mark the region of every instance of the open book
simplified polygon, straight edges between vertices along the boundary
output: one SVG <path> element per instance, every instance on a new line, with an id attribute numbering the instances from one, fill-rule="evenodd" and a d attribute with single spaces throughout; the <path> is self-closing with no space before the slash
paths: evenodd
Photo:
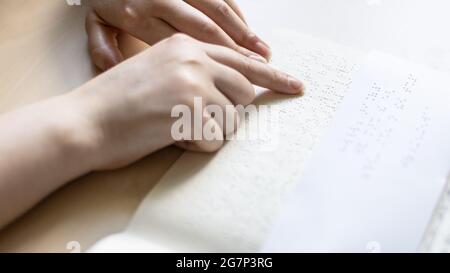
<path id="1" fill-rule="evenodd" d="M 144 200 L 129 226 L 124 232 L 106 238 L 93 247 L 91 251 L 107 252 L 114 251 L 134 251 L 216 252 L 248 251 L 256 252 L 266 249 L 269 238 L 277 238 L 277 232 L 272 229 L 281 212 L 285 213 L 284 205 L 293 192 L 301 191 L 302 178 L 311 160 L 311 155 L 328 131 L 337 110 L 349 99 L 346 95 L 352 88 L 354 80 L 364 85 L 364 81 L 355 78 L 360 67 L 365 67 L 366 59 L 362 53 L 342 46 L 312 38 L 289 31 L 274 31 L 270 38 L 274 54 L 273 61 L 275 66 L 306 81 L 307 92 L 305 97 L 288 97 L 262 91 L 257 103 L 265 105 L 275 105 L 280 110 L 277 118 L 270 121 L 276 130 L 268 130 L 264 139 L 229 141 L 221 151 L 214 155 L 208 155 L 187 152 L 179 159 L 162 179 L 158 185 Z M 428 206 L 421 213 L 422 218 L 431 218 L 432 207 Z M 438 183 L 429 190 L 434 193 L 441 191 L 442 185 Z M 251 124 L 257 122 L 251 114 L 244 124 Z M 353 105 L 347 102 L 346 107 L 360 109 L 362 105 Z M 360 92 L 367 94 L 369 88 L 361 88 Z M 303 210 L 315 211 L 313 207 L 304 207 Z M 296 218 L 295 212 L 286 218 Z M 290 236 L 297 236 L 291 228 Z M 407 191 L 394 193 L 404 195 Z M 425 222 L 419 227 L 424 229 Z M 417 188 L 408 190 L 414 192 Z M 427 204 L 433 203 L 427 199 Z"/>
<path id="2" fill-rule="evenodd" d="M 448 105 L 450 98 L 447 76 L 377 52 L 372 52 L 368 56 L 361 70 L 355 75 L 354 80 L 329 129 L 316 150 L 307 168 L 275 228 L 264 251 L 296 252 L 301 251 L 364 252 L 414 252 L 418 250 L 434 209 L 447 181 L 447 176 L 450 170 L 450 113 Z"/>

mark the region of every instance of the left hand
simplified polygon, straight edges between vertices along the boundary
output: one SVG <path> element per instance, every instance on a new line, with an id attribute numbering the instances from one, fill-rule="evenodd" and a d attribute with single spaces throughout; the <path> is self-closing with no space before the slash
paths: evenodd
<path id="1" fill-rule="evenodd" d="M 88 3 L 91 9 L 88 14 L 86 24 L 89 40 L 90 53 L 96 66 L 103 70 L 113 67 L 124 59 L 119 49 L 116 37 L 120 32 L 125 32 L 151 45 L 171 36 L 176 33 L 181 32 L 201 41 L 225 46 L 235 50 L 246 56 L 263 62 L 270 57 L 271 52 L 269 46 L 259 38 L 249 29 L 239 8 L 234 0 L 89 0 Z"/>

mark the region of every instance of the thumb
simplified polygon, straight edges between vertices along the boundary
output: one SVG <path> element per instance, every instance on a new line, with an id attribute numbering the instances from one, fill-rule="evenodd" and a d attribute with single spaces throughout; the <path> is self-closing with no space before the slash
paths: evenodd
<path id="1" fill-rule="evenodd" d="M 122 53 L 120 51 L 117 40 L 118 30 L 112 27 L 106 25 L 102 19 L 93 11 L 90 11 L 87 16 L 86 21 L 86 29 L 88 34 L 88 38 L 89 50 L 93 63 L 100 69 L 104 71 L 110 69 L 124 60 Z"/>

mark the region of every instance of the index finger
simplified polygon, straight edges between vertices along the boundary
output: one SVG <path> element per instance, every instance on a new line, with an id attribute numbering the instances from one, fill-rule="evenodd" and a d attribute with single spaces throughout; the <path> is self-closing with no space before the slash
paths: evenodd
<path id="1" fill-rule="evenodd" d="M 216 61 L 232 68 L 236 70 L 246 77 L 251 83 L 277 92 L 289 94 L 303 94 L 305 88 L 302 82 L 298 79 L 292 76 L 271 67 L 267 64 L 262 63 L 242 55 L 234 51 L 224 47 L 202 43 L 208 55 Z"/>
<path id="2" fill-rule="evenodd" d="M 225 1 L 234 11 L 241 19 L 247 26 L 247 23 L 244 15 L 241 10 L 237 4 L 234 0 L 225 0 Z"/>
<path id="3" fill-rule="evenodd" d="M 268 45 L 252 32 L 250 29 L 235 12 L 228 3 L 222 0 L 185 0 L 186 2 L 200 11 L 210 18 L 234 40 L 238 44 L 266 58 L 267 60 L 270 59 L 271 51 Z"/>

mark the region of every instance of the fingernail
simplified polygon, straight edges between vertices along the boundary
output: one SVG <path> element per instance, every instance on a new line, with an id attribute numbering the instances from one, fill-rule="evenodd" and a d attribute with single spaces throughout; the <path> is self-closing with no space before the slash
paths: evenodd
<path id="1" fill-rule="evenodd" d="M 271 54 L 271 49 L 263 42 L 259 40 L 255 45 L 255 50 L 263 56 L 268 60 L 270 60 Z"/>
<path id="2" fill-rule="evenodd" d="M 290 76 L 288 76 L 288 84 L 292 91 L 298 92 L 299 93 L 303 93 L 304 89 L 304 86 L 302 82 L 297 79 L 294 78 Z"/>
<path id="3" fill-rule="evenodd" d="M 248 55 L 249 58 L 262 63 L 267 64 L 267 60 L 263 57 L 257 54 L 252 53 Z"/>

